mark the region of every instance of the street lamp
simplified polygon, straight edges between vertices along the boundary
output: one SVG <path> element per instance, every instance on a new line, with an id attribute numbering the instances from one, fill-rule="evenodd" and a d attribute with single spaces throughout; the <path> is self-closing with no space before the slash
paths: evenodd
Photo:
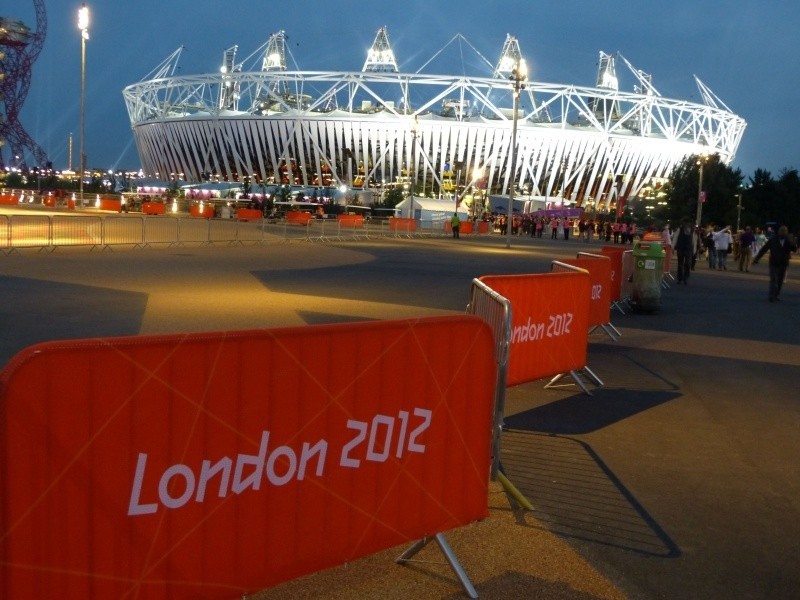
<path id="1" fill-rule="evenodd" d="M 81 32 L 81 97 L 80 120 L 80 159 L 79 188 L 81 205 L 83 205 L 85 163 L 84 143 L 85 133 L 85 70 L 86 42 L 89 37 L 88 29 L 89 25 L 89 10 L 84 2 L 78 12 L 78 27 Z"/>
<path id="2" fill-rule="evenodd" d="M 510 173 L 509 196 L 507 208 L 506 235 L 506 248 L 511 248 L 511 233 L 513 218 L 513 199 L 515 194 L 514 183 L 516 168 L 517 149 L 516 144 L 518 114 L 519 99 L 520 91 L 525 87 L 524 83 L 527 79 L 527 66 L 524 59 L 520 59 L 515 65 L 512 70 L 510 79 L 513 81 L 513 104 L 512 127 L 511 152 Z"/>
<path id="3" fill-rule="evenodd" d="M 740 189 L 737 195 L 738 200 L 737 207 L 737 220 L 736 231 L 739 232 L 740 230 L 740 224 L 742 208 L 742 190 Z"/>
<path id="4" fill-rule="evenodd" d="M 697 202 L 696 219 L 696 227 L 701 227 L 702 207 L 705 200 L 705 195 L 703 191 L 703 180 L 704 166 L 708 159 L 708 155 L 701 155 L 697 161 L 697 165 L 699 165 L 699 178 Z"/>

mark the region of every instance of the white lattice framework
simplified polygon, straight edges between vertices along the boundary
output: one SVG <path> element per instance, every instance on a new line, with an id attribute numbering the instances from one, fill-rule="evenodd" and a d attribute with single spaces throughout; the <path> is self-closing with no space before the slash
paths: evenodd
<path id="1" fill-rule="evenodd" d="M 665 178 L 686 155 L 717 152 L 724 163 L 732 161 L 745 129 L 745 121 L 725 107 L 670 99 L 650 93 L 630 93 L 609 89 L 529 82 L 520 99 L 517 160 L 513 174 L 510 167 L 512 118 L 510 81 L 490 78 L 370 72 L 275 71 L 225 73 L 224 85 L 236 85 L 239 111 L 221 109 L 218 100 L 223 78 L 220 74 L 169 77 L 135 83 L 123 91 L 144 172 L 165 179 L 175 174 L 194 182 L 208 174 L 233 181 L 246 174 L 258 181 L 287 182 L 307 186 L 319 184 L 322 172 L 333 184 L 348 183 L 347 159 L 351 156 L 365 185 L 387 183 L 409 175 L 430 194 L 447 195 L 443 183 L 446 167 L 458 163 L 463 174 L 486 173 L 491 193 L 507 193 L 511 176 L 515 177 L 515 188 L 535 196 L 563 197 L 580 205 L 590 199 L 600 208 L 618 197 L 634 196 L 656 178 Z M 464 110 L 447 112 L 454 103 Z M 416 166 L 416 175 L 408 173 L 409 164 Z"/>

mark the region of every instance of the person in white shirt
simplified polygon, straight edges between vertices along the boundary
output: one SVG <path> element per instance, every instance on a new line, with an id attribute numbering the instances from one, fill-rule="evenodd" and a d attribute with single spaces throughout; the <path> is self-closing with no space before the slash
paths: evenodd
<path id="1" fill-rule="evenodd" d="M 717 254 L 717 266 L 718 270 L 727 270 L 727 257 L 728 251 L 731 246 L 733 241 L 730 232 L 730 228 L 727 227 L 719 231 L 713 232 L 713 237 L 715 246 L 715 250 Z"/>

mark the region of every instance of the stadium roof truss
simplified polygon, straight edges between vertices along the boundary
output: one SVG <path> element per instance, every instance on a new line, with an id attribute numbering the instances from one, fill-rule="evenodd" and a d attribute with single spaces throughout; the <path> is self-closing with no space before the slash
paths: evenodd
<path id="1" fill-rule="evenodd" d="M 471 173 L 485 173 L 491 193 L 507 193 L 512 175 L 517 189 L 536 196 L 561 197 L 579 204 L 592 199 L 599 208 L 621 196 L 635 196 L 655 178 L 666 178 L 676 164 L 691 153 L 717 153 L 724 162 L 733 160 L 747 123 L 720 103 L 699 104 L 662 97 L 653 88 L 637 94 L 606 88 L 528 82 L 522 94 L 518 114 L 517 161 L 511 174 L 512 83 L 506 79 L 388 72 L 326 72 L 282 70 L 164 77 L 127 86 L 123 93 L 145 173 L 165 179 L 174 174 L 193 182 L 211 174 L 230 180 L 247 175 L 259 181 L 322 186 L 321 172 L 329 174 L 325 184 L 380 185 L 411 177 L 433 195 L 449 195 L 444 179 L 458 168 L 465 178 L 454 188 L 469 186 Z M 220 102 L 220 87 L 232 84 L 237 92 L 235 111 Z"/>

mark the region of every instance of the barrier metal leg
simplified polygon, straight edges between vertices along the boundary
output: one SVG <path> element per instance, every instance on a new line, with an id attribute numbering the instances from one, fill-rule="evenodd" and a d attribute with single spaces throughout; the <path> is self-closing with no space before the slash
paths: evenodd
<path id="1" fill-rule="evenodd" d="M 461 564 L 442 533 L 438 533 L 431 538 L 424 538 L 416 542 L 396 559 L 396 563 L 401 564 L 412 562 L 412 558 L 431 541 L 434 539 L 439 547 L 463 588 L 465 592 L 471 599 L 478 599 L 478 594 Z M 430 562 L 428 561 L 415 561 L 418 562 Z"/>
<path id="2" fill-rule="evenodd" d="M 519 490 L 502 472 L 497 472 L 497 478 L 506 493 L 512 497 L 518 504 L 526 510 L 532 511 L 534 508 L 532 504 Z"/>
<path id="3" fill-rule="evenodd" d="M 623 308 L 624 304 L 623 301 L 616 301 L 616 300 L 612 302 L 612 308 L 616 308 L 620 313 L 624 315 L 626 314 L 624 309 Z"/>
<path id="4" fill-rule="evenodd" d="M 610 322 L 606 324 L 603 326 L 611 329 L 615 335 L 619 338 L 622 336 L 621 332 Z"/>
<path id="5" fill-rule="evenodd" d="M 609 323 L 598 325 L 609 337 L 613 341 L 617 341 L 621 335 L 619 331 L 609 322 Z"/>
<path id="6" fill-rule="evenodd" d="M 603 388 L 604 384 L 597 376 L 588 366 L 584 366 L 581 372 L 587 376 L 595 385 Z"/>
<path id="7" fill-rule="evenodd" d="M 578 386 L 584 393 L 591 396 L 592 393 L 583 381 L 578 372 L 573 370 L 568 372 L 557 375 L 550 380 L 544 387 L 545 389 L 549 389 L 568 386 L 573 384 L 566 383 L 565 385 L 557 383 L 567 375 L 570 375 L 573 380 L 574 384 Z"/>

